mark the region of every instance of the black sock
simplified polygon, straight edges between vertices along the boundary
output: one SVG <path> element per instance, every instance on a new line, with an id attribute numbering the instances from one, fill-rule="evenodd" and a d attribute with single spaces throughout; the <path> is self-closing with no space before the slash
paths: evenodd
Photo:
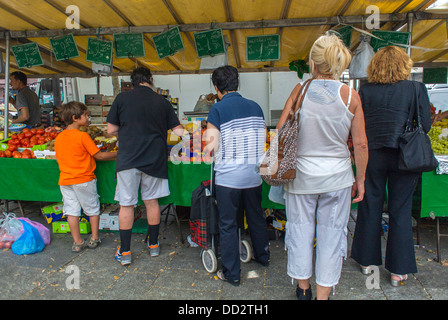
<path id="1" fill-rule="evenodd" d="M 120 253 L 127 252 L 125 251 L 130 251 L 130 245 L 131 241 L 132 229 L 126 230 L 124 230 L 120 229 L 120 238 L 121 244 Z"/>
<path id="2" fill-rule="evenodd" d="M 159 228 L 159 224 L 155 225 L 148 225 L 149 239 L 148 241 L 149 245 L 154 245 L 158 243 Z"/>

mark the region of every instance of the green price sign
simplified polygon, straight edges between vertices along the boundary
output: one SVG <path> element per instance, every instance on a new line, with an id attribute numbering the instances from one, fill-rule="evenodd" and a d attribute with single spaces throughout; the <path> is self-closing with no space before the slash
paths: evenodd
<path id="1" fill-rule="evenodd" d="M 194 34 L 195 45 L 198 56 L 200 58 L 207 56 L 213 56 L 226 53 L 224 41 L 222 31 L 222 29 L 215 29 L 211 30 L 200 32 Z"/>
<path id="2" fill-rule="evenodd" d="M 410 33 L 406 32 L 387 31 L 379 30 L 372 30 L 372 34 L 378 38 L 371 37 L 370 44 L 374 50 L 376 52 L 383 47 L 391 45 L 397 45 L 401 47 L 406 48 L 405 45 L 409 45 L 410 39 Z M 399 45 L 404 45 L 403 47 Z"/>
<path id="3" fill-rule="evenodd" d="M 88 43 L 87 47 L 86 60 L 97 64 L 112 65 L 113 44 L 111 41 L 94 38 L 88 38 Z"/>
<path id="4" fill-rule="evenodd" d="M 57 61 L 66 60 L 73 58 L 79 57 L 80 56 L 73 34 L 69 34 L 62 36 L 58 37 L 50 38 L 50 43 L 54 53 Z"/>
<path id="5" fill-rule="evenodd" d="M 39 66 L 44 64 L 39 49 L 38 44 L 34 42 L 26 44 L 13 46 L 11 48 L 19 68 L 30 68 L 34 66 Z"/>
<path id="6" fill-rule="evenodd" d="M 141 33 L 125 33 L 121 34 L 114 34 L 114 42 L 115 54 L 116 58 L 130 58 L 145 57 L 145 52 L 143 34 Z"/>
<path id="7" fill-rule="evenodd" d="M 176 27 L 152 37 L 158 55 L 161 60 L 169 56 L 171 56 L 184 49 L 184 44 L 178 27 Z"/>
<path id="8" fill-rule="evenodd" d="M 272 35 L 250 36 L 246 38 L 246 55 L 247 61 L 271 61 L 280 60 L 280 37 L 277 33 Z"/>

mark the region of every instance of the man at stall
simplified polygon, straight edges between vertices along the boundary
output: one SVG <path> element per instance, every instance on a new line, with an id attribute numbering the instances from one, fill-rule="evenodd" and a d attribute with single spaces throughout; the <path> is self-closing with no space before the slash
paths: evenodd
<path id="1" fill-rule="evenodd" d="M 107 132 L 118 137 L 118 151 L 116 164 L 117 182 L 115 200 L 120 202 L 119 219 L 120 237 L 121 243 L 117 250 L 115 257 L 123 265 L 131 264 L 132 259 L 130 247 L 132 230 L 134 219 L 134 207 L 137 203 L 139 186 L 141 187 L 141 198 L 145 204 L 148 223 L 149 238 L 148 245 L 149 252 L 152 257 L 159 255 L 160 248 L 158 241 L 160 218 L 160 211 L 158 199 L 169 195 L 168 174 L 168 166 L 167 133 L 170 128 L 175 134 L 181 136 L 184 131 L 177 117 L 171 104 L 162 96 L 158 94 L 152 89 L 153 83 L 152 75 L 149 69 L 142 67 L 134 70 L 131 76 L 134 89 L 120 93 L 114 101 L 107 117 Z"/>
<path id="2" fill-rule="evenodd" d="M 254 251 L 254 259 L 267 267 L 270 257 L 266 218 L 261 206 L 262 194 L 262 180 L 256 169 L 256 164 L 259 158 L 264 153 L 265 141 L 265 121 L 261 107 L 254 101 L 243 98 L 237 91 L 239 84 L 238 73 L 237 69 L 231 66 L 224 66 L 215 70 L 212 75 L 212 81 L 220 101 L 212 106 L 209 112 L 206 138 L 208 142 L 205 153 L 209 150 L 215 150 L 215 170 L 216 174 L 215 183 L 216 198 L 219 217 L 218 221 L 221 247 L 222 270 L 217 273 L 218 278 L 233 285 L 240 285 L 240 262 L 238 228 L 238 220 L 245 210 L 245 212 Z"/>
<path id="3" fill-rule="evenodd" d="M 18 112 L 18 117 L 12 120 L 12 124 L 18 123 L 22 123 L 26 125 L 31 128 L 33 127 L 37 127 L 41 125 L 41 115 L 40 110 L 39 99 L 36 93 L 29 88 L 27 84 L 27 77 L 23 72 L 17 71 L 10 74 L 10 85 L 13 90 L 17 90 L 18 92 L 15 99 L 9 96 L 9 102 L 14 105 Z"/>

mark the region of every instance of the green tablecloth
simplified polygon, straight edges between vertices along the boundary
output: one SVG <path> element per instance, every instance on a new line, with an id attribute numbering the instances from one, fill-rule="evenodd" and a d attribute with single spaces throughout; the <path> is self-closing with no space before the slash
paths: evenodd
<path id="1" fill-rule="evenodd" d="M 435 217 L 448 217 L 448 175 L 444 174 L 438 175 L 435 171 L 431 172 L 423 173 L 422 178 L 421 217 L 430 217 L 432 212 Z"/>
<path id="2" fill-rule="evenodd" d="M 29 201 L 60 202 L 62 198 L 58 184 L 59 174 L 59 169 L 56 160 L 22 159 L 4 158 L 0 158 L 0 175 L 1 179 L 0 188 L 0 199 Z M 170 162 L 168 163 L 169 177 L 169 185 L 171 194 L 167 197 L 160 199 L 159 203 L 163 205 L 171 203 L 180 206 L 191 206 L 191 197 L 193 190 L 199 186 L 202 181 L 210 179 L 210 165 L 204 164 L 183 163 L 176 165 Z M 115 203 L 114 198 L 116 182 L 115 173 L 116 161 L 97 161 L 97 168 L 95 172 L 98 180 L 97 185 L 101 203 Z M 262 204 L 263 208 L 280 209 L 284 207 L 268 200 L 269 186 L 263 182 L 263 197 Z"/>

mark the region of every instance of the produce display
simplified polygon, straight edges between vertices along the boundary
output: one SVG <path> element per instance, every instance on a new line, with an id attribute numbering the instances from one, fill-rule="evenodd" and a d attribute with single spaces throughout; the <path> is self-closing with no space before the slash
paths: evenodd
<path id="1" fill-rule="evenodd" d="M 446 118 L 433 124 L 430 131 L 428 133 L 429 138 L 430 138 L 433 151 L 435 154 L 444 155 L 448 154 L 448 118 Z"/>
<path id="2" fill-rule="evenodd" d="M 179 152 L 180 161 L 185 162 L 211 162 L 211 153 L 206 153 L 205 151 L 206 143 L 205 138 L 207 123 L 204 119 L 200 122 L 194 122 L 184 125 L 185 130 L 187 131 L 190 137 L 189 142 L 189 148 L 186 144 L 188 143 L 186 139 L 182 140 L 181 138 L 177 136 L 169 129 L 168 133 L 167 143 L 170 148 L 179 143 L 183 144 Z M 277 131 L 271 130 L 267 131 L 267 132 L 264 150 L 265 152 L 270 146 L 271 141 L 275 136 Z"/>
<path id="3" fill-rule="evenodd" d="M 10 138 L 7 142 L 7 149 L 3 150 L 0 150 L 0 157 L 13 158 L 21 158 L 28 159 L 35 158 L 34 152 L 35 146 L 40 146 L 46 149 L 46 145 L 55 139 L 59 133 L 62 129 L 58 127 L 49 127 L 45 129 L 31 129 L 25 128 L 19 133 L 15 133 L 11 134 Z"/>

